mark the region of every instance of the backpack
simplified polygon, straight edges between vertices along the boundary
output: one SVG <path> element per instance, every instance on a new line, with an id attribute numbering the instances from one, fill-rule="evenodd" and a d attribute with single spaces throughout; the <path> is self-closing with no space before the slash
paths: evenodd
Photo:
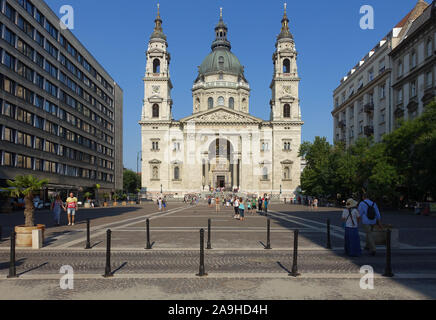
<path id="1" fill-rule="evenodd" d="M 374 207 L 375 203 L 373 202 L 374 203 L 370 206 L 366 201 L 362 201 L 368 206 L 367 214 L 367 218 L 370 220 L 374 220 L 376 217 L 376 212 Z"/>

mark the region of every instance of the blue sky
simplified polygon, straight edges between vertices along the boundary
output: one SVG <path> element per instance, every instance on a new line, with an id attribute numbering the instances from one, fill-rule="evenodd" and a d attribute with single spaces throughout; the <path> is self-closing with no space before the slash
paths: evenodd
<path id="1" fill-rule="evenodd" d="M 302 141 L 311 140 L 318 135 L 332 140 L 332 91 L 338 86 L 340 79 L 398 23 L 416 4 L 417 0 L 365 0 L 297 1 L 288 1 L 288 16 L 290 20 L 290 28 L 295 40 L 298 53 L 299 74 L 301 78 L 300 93 L 302 116 L 305 122 L 302 133 Z M 197 68 L 210 51 L 210 46 L 214 38 L 213 30 L 219 18 L 219 8 L 223 6 L 223 16 L 228 28 L 233 51 L 245 67 L 245 75 L 251 86 L 250 113 L 264 119 L 269 119 L 270 84 L 273 70 L 272 59 L 276 37 L 280 31 L 284 1 L 272 0 L 267 1 L 231 0 L 160 0 L 161 15 L 172 58 L 170 68 L 173 86 L 172 97 L 174 101 L 173 113 L 176 120 L 192 113 L 192 100 L 191 87 L 197 75 Z M 124 167 L 136 170 L 136 156 L 141 147 L 139 119 L 141 112 L 143 93 L 143 81 L 146 61 L 145 52 L 149 38 L 153 30 L 157 1 L 143 0 L 67 0 L 45 0 L 58 15 L 61 6 L 67 4 L 74 8 L 75 24 L 73 32 L 124 90 Z M 372 5 L 375 13 L 375 30 L 362 30 L 359 26 L 361 5 Z"/>

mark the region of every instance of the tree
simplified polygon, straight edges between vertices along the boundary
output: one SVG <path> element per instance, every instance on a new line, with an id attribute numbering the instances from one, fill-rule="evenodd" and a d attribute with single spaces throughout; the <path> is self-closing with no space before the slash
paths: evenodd
<path id="1" fill-rule="evenodd" d="M 141 185 L 140 176 L 133 171 L 128 169 L 124 169 L 123 176 L 123 190 L 129 193 L 135 193 L 137 189 L 141 187 Z"/>
<path id="2" fill-rule="evenodd" d="M 17 197 L 24 196 L 25 206 L 24 214 L 25 218 L 25 227 L 31 227 L 35 226 L 34 219 L 34 205 L 33 203 L 34 193 L 39 191 L 49 183 L 48 179 L 42 179 L 40 180 L 30 174 L 25 176 L 16 176 L 14 181 L 7 180 L 7 184 L 12 187 L 11 194 L 12 197 Z"/>

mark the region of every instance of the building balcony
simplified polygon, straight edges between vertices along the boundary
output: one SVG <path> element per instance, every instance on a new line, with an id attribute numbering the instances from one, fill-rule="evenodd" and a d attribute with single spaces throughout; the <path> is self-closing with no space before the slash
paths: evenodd
<path id="1" fill-rule="evenodd" d="M 398 105 L 395 110 L 394 113 L 395 117 L 399 118 L 404 116 L 404 109 L 402 105 L 403 104 L 399 105 Z"/>
<path id="2" fill-rule="evenodd" d="M 366 136 L 370 136 L 374 134 L 374 127 L 372 126 L 365 126 L 364 129 L 364 133 Z"/>
<path id="3" fill-rule="evenodd" d="M 372 113 L 374 110 L 374 104 L 371 102 L 364 105 L 364 112 L 367 113 Z"/>
<path id="4" fill-rule="evenodd" d="M 409 112 L 413 112 L 417 110 L 418 108 L 419 102 L 418 104 L 418 99 L 416 96 L 412 98 L 411 97 L 407 106 L 407 108 Z"/>
<path id="5" fill-rule="evenodd" d="M 340 120 L 338 123 L 338 127 L 342 129 L 345 129 L 346 125 L 346 124 L 345 120 Z"/>

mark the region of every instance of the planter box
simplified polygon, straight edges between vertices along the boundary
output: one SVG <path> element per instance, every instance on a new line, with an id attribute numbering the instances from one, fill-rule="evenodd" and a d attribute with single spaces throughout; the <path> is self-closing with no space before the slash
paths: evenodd
<path id="1" fill-rule="evenodd" d="M 127 206 L 127 202 L 125 201 L 123 201 L 122 204 L 122 206 Z"/>
<path id="2" fill-rule="evenodd" d="M 114 201 L 113 204 L 113 206 L 117 206 L 118 204 L 118 202 Z"/>
<path id="3" fill-rule="evenodd" d="M 44 244 L 44 237 L 45 225 L 38 224 L 38 225 L 33 227 L 17 226 L 15 227 L 16 237 L 16 246 L 19 247 L 32 247 L 32 231 L 40 229 L 42 232 L 42 241 Z"/>
<path id="4" fill-rule="evenodd" d="M 87 202 L 84 203 L 84 208 L 91 208 L 91 204 Z"/>
<path id="5" fill-rule="evenodd" d="M 129 201 L 129 204 L 132 205 L 136 204 L 136 202 L 134 201 Z"/>
<path id="6" fill-rule="evenodd" d="M 103 205 L 103 207 L 108 207 L 108 203 L 106 202 L 104 202 Z"/>

